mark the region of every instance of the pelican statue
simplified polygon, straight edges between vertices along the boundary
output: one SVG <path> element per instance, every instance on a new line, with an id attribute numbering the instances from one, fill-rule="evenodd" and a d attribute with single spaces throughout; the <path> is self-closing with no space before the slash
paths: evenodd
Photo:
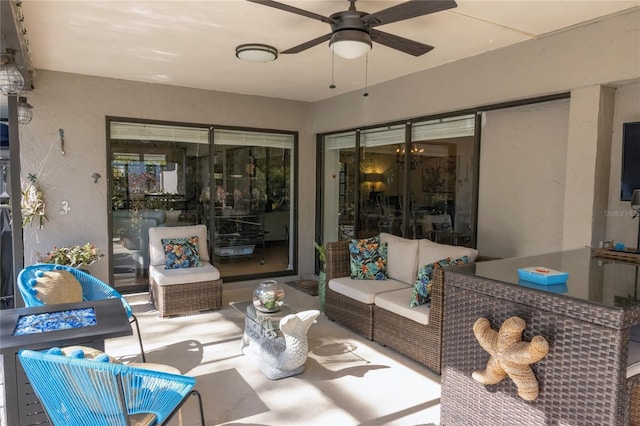
<path id="1" fill-rule="evenodd" d="M 290 314 L 280 319 L 279 326 L 282 336 L 273 337 L 268 334 L 257 337 L 253 332 L 250 336 L 245 332 L 242 341 L 242 350 L 245 355 L 254 356 L 257 360 L 260 369 L 267 378 L 275 380 L 299 374 L 303 372 L 308 353 L 308 347 L 307 332 L 321 312 L 317 310 L 308 310 L 294 314 Z"/>

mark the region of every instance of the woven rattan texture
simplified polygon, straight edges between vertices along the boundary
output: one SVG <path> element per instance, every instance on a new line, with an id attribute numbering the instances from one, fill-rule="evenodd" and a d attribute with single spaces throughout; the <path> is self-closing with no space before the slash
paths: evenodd
<path id="1" fill-rule="evenodd" d="M 160 317 L 165 317 L 195 314 L 204 311 L 218 309 L 222 308 L 222 279 L 217 280 L 162 286 L 157 284 L 153 278 L 151 278 L 151 297 Z"/>
<path id="2" fill-rule="evenodd" d="M 325 314 L 329 319 L 340 322 L 370 340 L 373 340 L 373 304 L 364 304 L 334 291 L 327 287 L 325 290 Z"/>
<path id="3" fill-rule="evenodd" d="M 326 278 L 326 283 L 335 278 L 350 276 L 350 264 L 349 245 L 349 241 L 338 241 L 336 242 L 331 242 L 326 244 L 326 262 L 325 266 Z"/>
<path id="4" fill-rule="evenodd" d="M 343 295 L 332 290 L 326 284 L 325 291 L 325 315 L 330 319 L 342 323 L 370 340 L 373 338 L 373 304 L 365 304 Z M 350 276 L 350 268 L 349 241 L 340 241 L 326 244 L 326 259 L 325 270 L 327 283 L 333 278 L 346 277 Z"/>
<path id="5" fill-rule="evenodd" d="M 442 270 L 436 269 L 433 274 L 431 293 L 431 300 L 428 325 L 423 325 L 384 309 L 374 306 L 373 340 L 406 355 L 429 368 L 440 375 L 441 369 L 441 362 L 443 299 L 443 277 Z"/>
<path id="6" fill-rule="evenodd" d="M 628 383 L 630 391 L 629 413 L 630 421 L 630 426 L 640 426 L 640 375 L 636 375 L 628 380 Z"/>
<path id="7" fill-rule="evenodd" d="M 626 364 L 630 330 L 605 327 L 586 320 L 603 315 L 606 323 L 623 324 L 627 322 L 592 305 L 587 308 L 573 299 L 558 297 L 562 302 L 531 293 L 522 287 L 486 281 L 481 278 L 445 272 L 447 285 L 446 289 L 444 321 L 441 415 L 442 423 L 448 425 L 472 424 L 477 425 L 533 425 L 556 424 L 585 425 L 627 425 L 629 415 Z M 528 324 L 522 339 L 529 342 L 534 335 L 541 335 L 549 341 L 550 351 L 544 359 L 532 366 L 540 386 L 540 394 L 537 400 L 528 403 L 517 396 L 517 388 L 509 378 L 495 385 L 483 386 L 471 378 L 472 372 L 486 368 L 488 356 L 476 341 L 472 331 L 473 323 L 480 317 L 487 317 L 496 331 L 505 319 L 516 314 Z"/>

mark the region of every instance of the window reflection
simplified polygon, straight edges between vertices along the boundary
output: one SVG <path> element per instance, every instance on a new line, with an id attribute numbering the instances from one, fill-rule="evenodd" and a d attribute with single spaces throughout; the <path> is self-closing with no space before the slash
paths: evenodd
<path id="1" fill-rule="evenodd" d="M 472 245 L 472 198 L 475 161 L 474 154 L 474 115 L 368 129 L 358 134 L 356 131 L 324 136 L 324 204 L 324 241 L 367 237 L 386 232 L 410 238 L 428 238 L 434 241 L 460 245 Z M 330 216 L 334 203 L 339 214 L 337 223 Z M 336 175 L 338 169 L 338 181 L 334 183 L 330 177 Z"/>
<path id="2" fill-rule="evenodd" d="M 212 136 L 209 126 L 199 128 L 182 126 L 118 122 L 112 121 L 110 125 L 111 177 L 112 272 L 114 285 L 122 291 L 134 291 L 147 289 L 149 263 L 148 228 L 200 224 L 206 224 L 212 238 L 207 242 L 213 262 L 226 282 L 257 277 L 293 274 L 294 265 L 293 240 L 293 205 L 291 197 L 293 185 L 295 136 L 290 134 L 227 130 L 214 130 Z"/>

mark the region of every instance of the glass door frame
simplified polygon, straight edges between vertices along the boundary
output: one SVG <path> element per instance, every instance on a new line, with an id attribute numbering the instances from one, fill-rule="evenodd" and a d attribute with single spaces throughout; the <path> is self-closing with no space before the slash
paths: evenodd
<path id="1" fill-rule="evenodd" d="M 324 190 L 321 184 L 325 178 L 325 169 L 327 165 L 325 160 L 326 138 L 333 135 L 346 134 L 350 132 L 355 132 L 355 163 L 359 169 L 361 162 L 361 133 L 366 130 L 401 125 L 405 125 L 405 139 L 402 143 L 403 150 L 398 154 L 402 156 L 403 164 L 410 164 L 413 144 L 421 141 L 413 141 L 413 126 L 425 122 L 433 120 L 443 120 L 474 115 L 473 147 L 472 149 L 474 158 L 472 199 L 470 204 L 471 226 L 470 244 L 475 248 L 477 237 L 477 188 L 479 176 L 481 114 L 474 110 L 472 111 L 461 111 L 387 123 L 321 134 L 317 135 L 317 181 L 316 185 L 317 201 L 316 241 L 325 243 L 324 236 L 328 235 L 325 229 L 324 211 L 326 202 Z M 409 167 L 401 168 L 403 183 L 400 194 L 404 200 L 409 200 L 410 190 L 408 183 L 411 177 L 411 171 Z M 410 236 L 410 214 L 408 209 L 402 209 L 402 220 L 403 234 Z M 360 191 L 356 191 L 355 197 L 356 219 L 360 214 L 361 196 Z M 354 222 L 354 236 L 359 235 L 360 231 L 357 218 Z M 356 189 L 361 187 L 360 173 L 356 173 L 355 180 Z M 316 262 L 316 271 L 318 271 L 319 262 Z"/>
<path id="2" fill-rule="evenodd" d="M 291 182 L 290 187 L 290 227 L 288 231 L 288 241 L 289 261 L 288 269 L 276 272 L 256 273 L 229 276 L 224 278 L 225 282 L 231 282 L 280 276 L 296 275 L 298 268 L 298 254 L 296 249 L 298 238 L 298 211 L 297 207 L 298 197 L 298 169 L 299 165 L 298 132 L 280 130 L 229 126 L 220 126 L 208 124 L 179 122 L 114 116 L 105 116 L 106 140 L 107 206 L 108 253 L 112 254 L 113 250 L 112 234 L 114 230 L 112 204 L 113 193 L 112 156 L 114 152 L 111 141 L 111 123 L 117 122 L 124 123 L 182 127 L 205 129 L 208 133 L 208 146 L 210 150 L 208 164 L 209 186 L 215 188 L 214 181 L 214 130 L 228 130 L 240 132 L 288 135 L 293 138 L 293 146 L 290 158 L 291 168 L 288 174 Z M 214 260 L 215 240 L 215 230 L 212 221 L 207 226 L 209 242 L 208 249 L 210 259 Z M 109 282 L 114 283 L 114 262 L 113 255 L 108 255 Z M 127 287 L 127 291 L 144 291 L 148 289 L 148 283 L 135 286 Z M 210 202 L 209 209 L 209 217 L 213 218 L 215 206 Z"/>

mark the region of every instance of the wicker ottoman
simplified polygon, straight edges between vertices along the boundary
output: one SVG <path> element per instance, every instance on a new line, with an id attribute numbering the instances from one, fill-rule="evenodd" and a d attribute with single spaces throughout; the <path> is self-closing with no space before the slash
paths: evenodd
<path id="1" fill-rule="evenodd" d="M 219 271 L 210 264 L 206 264 L 202 267 L 173 270 L 164 270 L 150 266 L 150 299 L 158 311 L 160 317 L 194 314 L 204 311 L 222 308 L 222 282 Z M 177 283 L 171 280 L 171 273 L 176 271 L 181 272 L 181 281 Z M 196 269 L 206 269 L 195 273 Z"/>

